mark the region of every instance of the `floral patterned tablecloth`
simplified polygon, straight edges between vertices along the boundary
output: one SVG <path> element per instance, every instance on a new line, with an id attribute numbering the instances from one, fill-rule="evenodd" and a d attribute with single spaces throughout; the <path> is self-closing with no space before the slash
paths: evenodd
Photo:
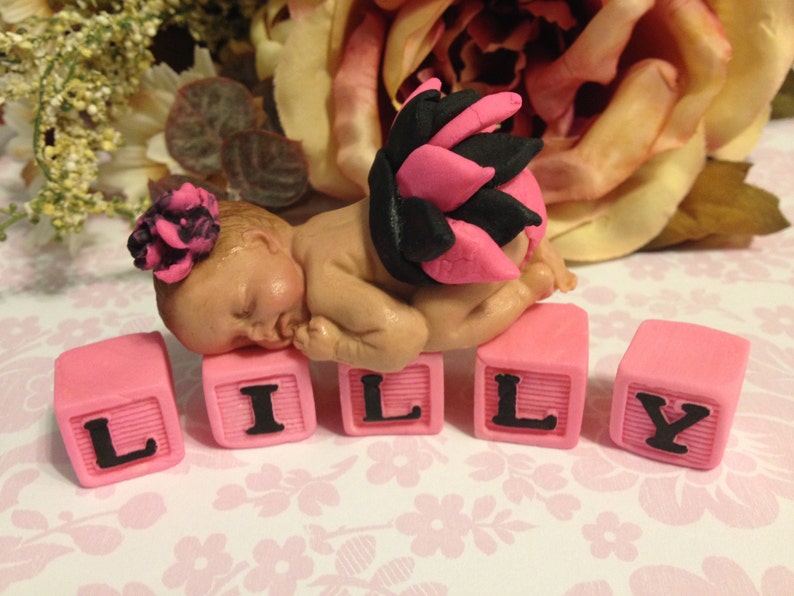
<path id="1" fill-rule="evenodd" d="M 591 332 L 589 384 L 582 435 L 577 447 L 565 451 L 482 441 L 472 435 L 473 352 L 446 355 L 446 423 L 440 435 L 351 438 L 343 434 L 333 365 L 313 366 L 319 426 L 313 437 L 301 443 L 252 450 L 227 450 L 214 446 L 203 401 L 199 357 L 182 350 L 158 320 L 148 275 L 133 269 L 124 246 L 127 230 L 120 221 L 92 222 L 75 258 L 63 248 L 31 250 L 17 230 L 0 250 L 0 561 L 0 592 L 15 594 L 239 594 L 264 592 L 275 594 L 793 594 L 794 583 L 794 229 L 756 240 L 748 250 L 641 253 L 622 260 L 578 268 L 579 290 L 553 300 L 571 302 L 589 311 Z M 695 322 L 747 337 L 752 344 L 749 366 L 724 461 L 714 471 L 702 472 L 657 463 L 617 449 L 607 437 L 612 384 L 618 363 L 639 323 L 650 317 Z M 53 361 L 64 350 L 119 334 L 162 330 L 171 356 L 186 450 L 184 462 L 166 471 L 97 489 L 80 488 L 68 460 L 52 410 Z M 787 219 L 794 220 L 794 119 L 770 123 L 754 153 L 750 181 L 779 195 Z M 3 198 L 16 191 L 4 175 Z"/>

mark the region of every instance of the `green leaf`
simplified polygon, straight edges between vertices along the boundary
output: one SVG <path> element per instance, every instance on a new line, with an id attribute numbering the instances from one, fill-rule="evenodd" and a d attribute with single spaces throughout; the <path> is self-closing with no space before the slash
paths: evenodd
<path id="1" fill-rule="evenodd" d="M 280 135 L 265 130 L 246 130 L 230 136 L 223 145 L 221 157 L 224 172 L 231 188 L 239 193 L 243 199 L 270 209 L 276 209 L 290 205 L 302 197 L 308 186 L 308 176 L 307 165 L 300 144 Z"/>
<path id="2" fill-rule="evenodd" d="M 207 175 L 219 174 L 222 170 L 220 153 L 222 144 L 228 137 L 240 131 L 256 127 L 258 113 L 252 96 L 243 85 L 229 79 L 218 77 L 200 80 L 180 88 L 168 116 L 165 129 L 166 142 L 169 153 L 185 169 Z"/>
<path id="3" fill-rule="evenodd" d="M 778 198 L 767 191 L 743 182 L 752 164 L 745 162 L 736 162 L 709 160 L 692 187 L 663 231 L 644 248 L 649 250 L 665 248 L 688 242 L 701 242 L 712 247 L 723 245 L 735 246 L 738 239 L 747 239 L 753 236 L 770 234 L 782 230 L 790 225 L 780 211 Z"/>

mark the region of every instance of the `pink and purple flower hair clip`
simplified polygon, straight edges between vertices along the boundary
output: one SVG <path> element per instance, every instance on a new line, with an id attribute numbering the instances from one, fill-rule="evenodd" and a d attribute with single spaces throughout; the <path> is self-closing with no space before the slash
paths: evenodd
<path id="1" fill-rule="evenodd" d="M 137 268 L 144 270 L 152 270 L 156 278 L 167 283 L 176 283 L 187 277 L 195 263 L 207 257 L 214 246 L 220 232 L 218 201 L 214 195 L 189 183 L 184 183 L 179 189 L 166 192 L 160 196 L 138 220 L 134 230 L 128 240 L 127 246 Z"/>

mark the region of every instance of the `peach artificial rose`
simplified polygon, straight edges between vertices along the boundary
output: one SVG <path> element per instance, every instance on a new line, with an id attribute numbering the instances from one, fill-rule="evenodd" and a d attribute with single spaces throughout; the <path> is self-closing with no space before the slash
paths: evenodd
<path id="1" fill-rule="evenodd" d="M 399 103 L 422 80 L 435 75 L 444 81 L 448 92 L 470 87 L 484 93 L 513 89 L 525 98 L 524 107 L 511 123 L 513 133 L 543 137 L 547 147 L 529 165 L 541 185 L 549 211 L 549 236 L 562 255 L 571 260 L 598 261 L 628 254 L 644 246 L 664 228 L 710 157 L 737 160 L 747 157 L 769 115 L 769 104 L 794 61 L 794 0 L 587 0 L 583 2 L 532 0 L 512 3 L 479 0 L 326 0 L 308 12 L 304 0 L 275 72 L 276 100 L 286 135 L 302 142 L 310 165 L 310 180 L 316 189 L 351 200 L 366 195 L 368 168 Z"/>

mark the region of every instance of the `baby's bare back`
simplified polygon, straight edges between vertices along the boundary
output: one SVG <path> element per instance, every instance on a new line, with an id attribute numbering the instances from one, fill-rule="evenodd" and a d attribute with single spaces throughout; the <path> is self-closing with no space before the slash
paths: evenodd
<path id="1" fill-rule="evenodd" d="M 371 239 L 368 222 L 370 202 L 366 199 L 345 207 L 319 214 L 297 227 L 294 244 L 294 254 L 303 265 L 307 278 L 307 294 L 323 294 L 322 285 L 331 277 L 353 276 L 405 301 L 409 301 L 416 290 L 414 286 L 403 283 L 392 277 L 381 263 Z M 323 301 L 318 295 L 314 301 Z"/>

